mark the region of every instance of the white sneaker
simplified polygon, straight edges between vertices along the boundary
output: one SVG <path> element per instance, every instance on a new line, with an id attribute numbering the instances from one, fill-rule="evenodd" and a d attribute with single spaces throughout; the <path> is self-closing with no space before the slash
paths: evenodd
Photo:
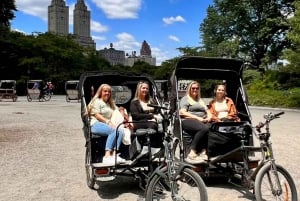
<path id="1" fill-rule="evenodd" d="M 120 163 L 125 163 L 126 161 L 126 160 L 122 158 L 118 155 L 117 156 L 117 161 L 118 165 Z M 115 156 L 113 156 L 113 157 L 115 161 Z"/>
<path id="2" fill-rule="evenodd" d="M 115 158 L 111 156 L 107 156 L 109 157 L 103 157 L 102 162 L 103 165 L 111 166 L 115 165 Z"/>

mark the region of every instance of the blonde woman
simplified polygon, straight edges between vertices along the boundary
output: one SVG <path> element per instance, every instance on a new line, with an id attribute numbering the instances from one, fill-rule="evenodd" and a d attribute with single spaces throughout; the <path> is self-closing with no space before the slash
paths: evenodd
<path id="1" fill-rule="evenodd" d="M 182 127 L 184 131 L 189 134 L 192 139 L 191 143 L 189 145 L 189 152 L 186 159 L 189 162 L 195 163 L 196 162 L 202 162 L 208 159 L 206 151 L 207 147 L 207 143 L 209 130 L 209 126 L 208 124 L 211 120 L 212 116 L 208 108 L 204 102 L 201 98 L 200 91 L 200 83 L 196 82 L 197 81 L 192 81 L 188 86 L 185 94 L 180 101 L 180 108 L 179 113 L 181 117 L 182 121 Z"/>
<path id="2" fill-rule="evenodd" d="M 130 110 L 133 122 L 133 126 L 135 130 L 142 128 L 149 128 L 153 129 L 157 131 L 158 129 L 158 125 L 157 121 L 159 117 L 155 112 L 153 107 L 149 107 L 148 104 L 154 103 L 154 101 L 150 96 L 149 90 L 149 86 L 148 82 L 146 82 L 142 81 L 137 84 L 136 93 L 135 92 L 135 97 L 131 102 L 130 106 Z M 151 147 L 157 148 L 161 148 L 162 137 L 158 132 L 157 135 L 151 135 L 150 138 Z M 140 137 L 138 137 L 139 143 L 144 144 L 146 140 L 144 136 Z"/>
<path id="3" fill-rule="evenodd" d="M 114 165 L 115 163 L 116 152 L 119 148 L 121 144 L 124 134 L 122 129 L 118 129 L 118 137 L 116 143 L 116 129 L 117 125 L 114 125 L 111 121 L 113 111 L 117 109 L 117 107 L 114 102 L 111 95 L 111 89 L 110 85 L 106 84 L 101 84 L 94 96 L 90 102 L 87 107 L 88 109 L 88 113 L 91 119 L 90 124 L 92 133 L 103 136 L 107 136 L 107 139 L 105 149 L 105 154 L 102 163 L 109 165 Z M 117 163 L 121 163 L 126 161 L 118 156 L 117 157 Z"/>

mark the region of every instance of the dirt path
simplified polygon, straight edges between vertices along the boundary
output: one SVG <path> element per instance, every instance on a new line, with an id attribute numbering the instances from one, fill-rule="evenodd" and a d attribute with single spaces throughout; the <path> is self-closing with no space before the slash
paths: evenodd
<path id="1" fill-rule="evenodd" d="M 86 186 L 84 163 L 85 145 L 85 140 L 81 131 L 82 125 L 80 114 L 80 104 L 75 101 L 70 103 L 66 102 L 64 96 L 56 96 L 49 102 L 39 102 L 37 101 L 29 102 L 23 97 L 19 97 L 17 102 L 5 101 L 0 102 L 0 153 L 1 157 L 0 164 L 0 200 L 7 201 L 82 201 L 103 201 L 107 200 L 124 201 L 135 201 L 143 193 L 138 187 L 138 183 L 131 178 L 119 178 L 117 181 L 101 184 L 99 192 L 91 190 Z M 291 112 L 283 118 L 277 121 L 277 124 L 273 123 L 274 141 L 276 155 L 281 164 L 287 167 L 297 183 L 298 193 L 299 195 L 299 187 L 300 175 L 298 170 L 300 162 L 299 133 L 300 127 L 299 122 L 300 112 Z M 228 184 L 220 185 L 208 185 L 208 190 L 209 200 L 215 201 L 254 200 L 253 195 L 241 189 Z M 252 114 L 256 123 L 266 111 L 254 109 L 255 115 Z M 283 123 L 288 121 L 288 125 Z"/>

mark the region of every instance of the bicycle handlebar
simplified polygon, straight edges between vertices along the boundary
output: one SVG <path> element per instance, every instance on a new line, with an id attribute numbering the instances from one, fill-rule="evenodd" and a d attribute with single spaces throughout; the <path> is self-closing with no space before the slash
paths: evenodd
<path id="1" fill-rule="evenodd" d="M 147 106 L 152 107 L 157 109 L 161 109 L 168 110 L 168 108 L 164 106 L 153 104 L 147 104 Z"/>
<path id="2" fill-rule="evenodd" d="M 265 123 L 261 122 L 259 122 L 259 124 L 255 126 L 256 130 L 259 132 L 261 131 L 259 130 L 272 120 L 276 119 L 274 118 L 280 118 L 278 117 L 282 115 L 286 112 L 283 111 L 275 114 L 272 114 L 271 112 L 267 114 L 264 115 L 265 120 L 266 119 Z"/>
<path id="3" fill-rule="evenodd" d="M 274 114 L 275 117 L 279 117 L 279 116 L 284 114 L 286 112 L 283 111 L 281 112 L 280 112 L 276 114 Z"/>

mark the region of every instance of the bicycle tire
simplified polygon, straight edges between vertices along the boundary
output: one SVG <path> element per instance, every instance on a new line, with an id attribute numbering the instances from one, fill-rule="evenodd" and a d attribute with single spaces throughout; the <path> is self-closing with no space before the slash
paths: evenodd
<path id="1" fill-rule="evenodd" d="M 27 101 L 30 102 L 32 101 L 32 97 L 31 99 L 30 95 L 27 95 Z"/>
<path id="2" fill-rule="evenodd" d="M 50 101 L 51 99 L 51 95 L 48 93 L 46 93 L 43 98 L 45 101 Z"/>
<path id="3" fill-rule="evenodd" d="M 91 151 L 87 145 L 86 149 L 85 162 L 86 176 L 87 186 L 91 189 L 95 190 L 96 188 L 95 189 L 95 184 L 96 182 L 95 177 L 92 166 L 91 165 Z"/>
<path id="4" fill-rule="evenodd" d="M 272 190 L 271 187 L 272 186 L 276 188 L 276 181 L 274 173 L 275 173 L 274 169 L 271 164 L 265 164 L 259 171 L 256 177 L 255 182 L 255 196 L 257 201 L 271 201 L 275 200 L 294 201 L 298 201 L 297 194 L 297 192 L 295 184 L 291 176 L 286 169 L 279 165 L 276 165 L 277 172 L 282 190 L 282 192 L 277 192 L 276 190 Z"/>
<path id="5" fill-rule="evenodd" d="M 170 188 L 171 188 L 169 184 L 169 179 L 166 174 L 167 170 L 167 167 L 164 167 L 163 172 L 166 172 L 162 175 L 160 174 L 154 175 L 146 189 L 146 201 L 161 200 L 159 201 L 168 200 L 188 200 L 207 201 L 208 199 L 207 193 L 206 186 L 199 174 L 189 168 L 184 168 L 181 173 L 176 179 L 176 198 L 172 198 Z"/>

